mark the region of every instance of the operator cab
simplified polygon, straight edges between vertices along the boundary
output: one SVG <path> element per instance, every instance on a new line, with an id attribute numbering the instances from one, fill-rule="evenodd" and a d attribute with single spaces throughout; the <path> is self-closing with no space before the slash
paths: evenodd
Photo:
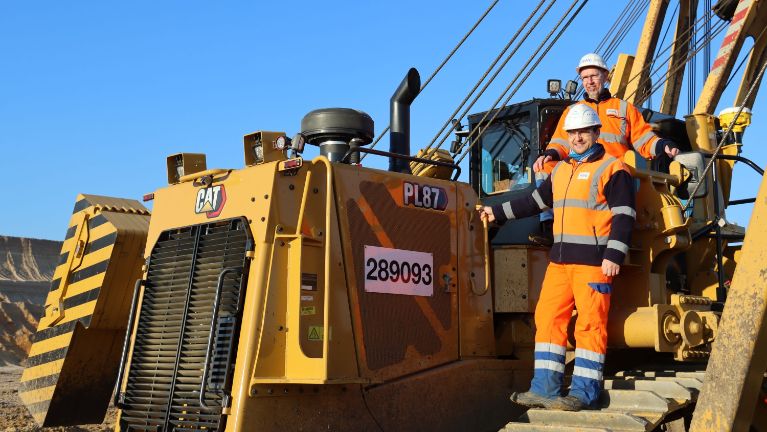
<path id="1" fill-rule="evenodd" d="M 494 118 L 489 127 L 482 131 L 478 143 L 471 148 L 470 165 L 470 183 L 485 205 L 496 205 L 514 198 L 528 194 L 536 187 L 532 165 L 544 150 L 554 133 L 560 117 L 567 106 L 575 101 L 555 98 L 545 99 L 536 99 L 510 105 L 493 111 L 474 114 L 468 117 L 471 136 L 480 133 L 472 131 Z M 529 235 L 540 233 L 539 215 L 508 222 L 501 227 L 491 228 L 490 235 L 492 245 L 530 244 Z M 690 152 L 691 148 L 686 132 L 684 121 L 645 108 L 642 112 L 646 122 L 655 124 L 655 133 L 661 137 L 675 141 L 683 152 Z M 664 155 L 659 155 L 648 168 L 667 173 L 670 160 Z"/>
<path id="2" fill-rule="evenodd" d="M 472 147 L 470 158 L 470 183 L 485 205 L 496 205 L 514 198 L 528 194 L 535 188 L 535 179 L 532 165 L 545 148 L 554 133 L 560 117 L 566 107 L 574 102 L 570 100 L 538 98 L 514 104 L 488 112 L 477 113 L 468 117 L 470 130 L 486 125 L 488 120 L 495 118 L 481 135 L 478 143 Z M 531 244 L 527 236 L 540 232 L 539 216 L 535 215 L 527 218 L 511 221 L 502 226 L 490 229 L 491 245 Z"/>

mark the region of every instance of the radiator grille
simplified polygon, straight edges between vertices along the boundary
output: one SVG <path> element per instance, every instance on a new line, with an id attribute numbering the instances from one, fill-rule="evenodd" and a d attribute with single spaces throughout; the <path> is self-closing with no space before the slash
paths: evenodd
<path id="1" fill-rule="evenodd" d="M 170 230 L 162 233 L 150 256 L 148 272 L 125 390 L 122 398 L 124 406 L 120 422 L 121 430 L 178 431 L 223 430 L 222 408 L 229 403 L 228 388 L 234 364 L 239 311 L 245 284 L 243 276 L 247 274 L 245 251 L 252 249 L 246 222 L 242 218 Z M 200 392 L 218 279 L 222 271 L 228 268 L 236 268 L 224 276 L 212 349 L 205 395 L 207 409 L 200 406 Z"/>

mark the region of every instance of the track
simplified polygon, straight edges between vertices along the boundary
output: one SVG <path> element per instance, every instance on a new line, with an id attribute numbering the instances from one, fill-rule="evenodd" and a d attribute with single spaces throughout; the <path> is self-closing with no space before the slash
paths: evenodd
<path id="1" fill-rule="evenodd" d="M 572 412 L 535 409 L 530 409 L 514 421 L 508 423 L 502 431 L 506 432 L 521 431 L 531 432 L 544 431 L 575 431 L 594 432 L 653 431 L 663 423 L 668 431 L 684 430 L 683 419 L 677 419 L 684 409 L 689 408 L 696 402 L 697 395 L 703 383 L 705 371 L 645 370 L 619 372 L 605 380 L 599 409 Z M 673 419 L 678 421 L 666 423 Z"/>

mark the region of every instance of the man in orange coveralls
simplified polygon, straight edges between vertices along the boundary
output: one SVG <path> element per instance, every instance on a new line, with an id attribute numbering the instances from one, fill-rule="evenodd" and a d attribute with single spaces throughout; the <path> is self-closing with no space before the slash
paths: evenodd
<path id="1" fill-rule="evenodd" d="M 503 223 L 510 219 L 527 217 L 550 208 L 554 210 L 554 242 L 550 251 L 550 259 L 535 313 L 535 369 L 530 391 L 512 394 L 512 401 L 525 406 L 576 411 L 595 404 L 601 391 L 607 336 L 606 328 L 613 277 L 618 274 L 628 249 L 635 216 L 635 190 L 631 176 L 622 161 L 606 153 L 604 146 L 596 142 L 600 134 L 601 121 L 596 111 L 584 104 L 575 104 L 564 119 L 564 129 L 567 133 L 569 154 L 554 167 L 551 175 L 529 195 L 496 206 L 480 208 L 480 217 L 485 221 Z M 569 395 L 561 397 L 567 340 L 567 328 L 574 306 L 578 311 L 575 332 L 576 345 L 574 370 Z"/>
<path id="2" fill-rule="evenodd" d="M 606 86 L 609 69 L 600 55 L 591 52 L 582 57 L 576 70 L 582 81 L 585 93 L 583 100 L 565 109 L 553 136 L 543 154 L 537 158 L 533 165 L 538 183 L 548 177 L 556 161 L 564 159 L 570 150 L 566 133 L 562 127 L 569 110 L 580 104 L 589 106 L 598 113 L 602 126 L 598 141 L 605 149 L 606 153 L 620 159 L 628 150 L 633 149 L 646 159 L 652 159 L 662 152 L 672 159 L 680 151 L 673 141 L 659 138 L 645 121 L 637 108 L 633 105 L 621 99 L 612 96 Z M 531 235 L 530 240 L 535 243 L 547 246 L 551 244 L 551 221 L 553 217 L 550 212 L 542 212 L 541 217 L 543 236 Z"/>

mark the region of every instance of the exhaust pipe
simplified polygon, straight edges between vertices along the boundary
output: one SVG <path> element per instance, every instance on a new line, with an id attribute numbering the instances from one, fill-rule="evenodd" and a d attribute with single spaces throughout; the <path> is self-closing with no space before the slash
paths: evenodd
<path id="1" fill-rule="evenodd" d="M 390 152 L 410 156 L 410 106 L 420 91 L 420 76 L 418 72 L 415 68 L 411 68 L 393 95 L 390 100 Z M 389 162 L 389 171 L 411 174 L 410 166 L 408 161 L 402 159 L 390 157 Z"/>

